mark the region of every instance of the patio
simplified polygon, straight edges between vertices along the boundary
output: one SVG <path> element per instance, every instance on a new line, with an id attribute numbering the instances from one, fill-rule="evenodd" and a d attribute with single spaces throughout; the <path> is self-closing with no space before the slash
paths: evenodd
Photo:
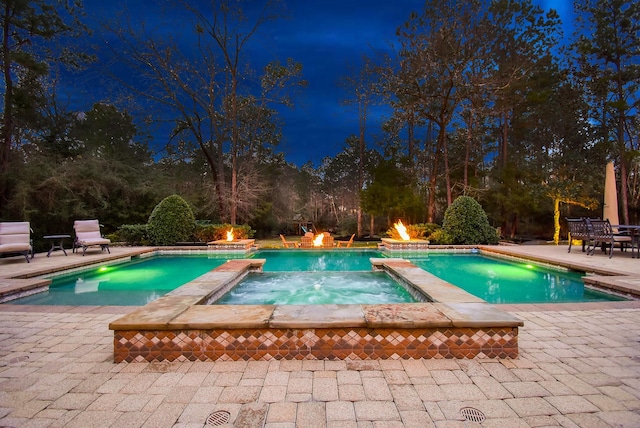
<path id="1" fill-rule="evenodd" d="M 237 427 L 454 427 L 486 426 L 640 427 L 640 301 L 553 305 L 499 305 L 525 321 L 519 332 L 520 357 L 516 359 L 482 360 L 427 359 L 419 360 L 200 362 L 113 364 L 113 335 L 107 324 L 135 308 L 128 307 L 35 307 L 0 305 L 0 426 L 68 426 L 72 427 L 123 426 L 184 427 L 223 426 L 227 422 Z M 577 250 L 567 253 L 567 246 L 512 246 L 498 248 L 513 255 L 566 264 L 600 274 L 615 274 L 631 287 L 640 285 L 640 261 L 618 251 L 612 259 L 598 253 L 589 257 Z M 30 263 L 0 259 L 0 288 L 5 277 L 88 261 L 95 262 L 108 256 L 96 252 L 77 257 L 56 252 L 48 259 L 41 253 Z M 111 256 L 122 257 L 132 249 L 113 247 Z"/>

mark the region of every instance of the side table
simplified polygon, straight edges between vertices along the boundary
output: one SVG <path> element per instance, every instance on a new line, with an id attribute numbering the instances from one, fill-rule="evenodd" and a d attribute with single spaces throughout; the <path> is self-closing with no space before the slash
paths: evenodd
<path id="1" fill-rule="evenodd" d="M 64 239 L 70 238 L 71 236 L 67 234 L 60 234 L 56 235 L 49 235 L 43 236 L 44 239 L 51 241 L 51 247 L 48 252 L 47 257 L 49 257 L 53 251 L 59 249 L 63 251 L 65 256 L 67 256 L 66 251 L 63 246 Z"/>

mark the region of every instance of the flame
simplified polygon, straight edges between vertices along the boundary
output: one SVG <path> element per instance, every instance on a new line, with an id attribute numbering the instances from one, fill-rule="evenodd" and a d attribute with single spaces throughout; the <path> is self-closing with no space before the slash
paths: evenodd
<path id="1" fill-rule="evenodd" d="M 406 228 L 403 224 L 401 220 L 398 220 L 398 222 L 394 224 L 395 229 L 396 229 L 400 236 L 402 240 L 408 241 L 411 239 L 409 235 L 406 230 Z"/>
<path id="2" fill-rule="evenodd" d="M 227 241 L 232 241 L 234 240 L 233 229 L 232 227 L 231 230 L 226 232 L 227 236 Z"/>
<path id="3" fill-rule="evenodd" d="M 313 241 L 313 245 L 316 247 L 322 246 L 323 245 L 323 241 L 324 235 L 322 232 L 315 237 Z"/>

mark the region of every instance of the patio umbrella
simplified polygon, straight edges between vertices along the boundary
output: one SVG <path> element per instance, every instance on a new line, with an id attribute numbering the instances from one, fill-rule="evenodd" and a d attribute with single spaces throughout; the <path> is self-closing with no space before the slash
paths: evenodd
<path id="1" fill-rule="evenodd" d="M 615 173 L 613 162 L 609 162 L 606 167 L 603 212 L 603 219 L 609 219 L 611 224 L 619 224 L 618 204 Z"/>

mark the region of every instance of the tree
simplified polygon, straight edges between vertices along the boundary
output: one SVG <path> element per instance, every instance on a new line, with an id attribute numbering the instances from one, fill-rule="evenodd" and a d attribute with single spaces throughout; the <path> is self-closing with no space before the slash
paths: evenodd
<path id="1" fill-rule="evenodd" d="M 601 139 L 611 143 L 611 150 L 620 167 L 622 215 L 624 223 L 629 223 L 629 174 L 632 170 L 633 150 L 639 150 L 637 129 L 632 124 L 640 106 L 639 92 L 640 88 L 640 3 L 634 0 L 588 0 L 576 4 L 580 16 L 578 30 L 581 34 L 574 46 L 578 56 L 579 74 L 591 96 L 593 111 L 591 118 L 599 126 Z"/>
<path id="2" fill-rule="evenodd" d="M 353 94 L 353 98 L 345 101 L 345 105 L 354 105 L 357 111 L 359 131 L 358 136 L 358 155 L 355 164 L 357 167 L 357 187 L 356 198 L 359 199 L 360 192 L 363 188 L 365 180 L 365 171 L 367 161 L 365 157 L 366 149 L 365 133 L 367 120 L 370 108 L 376 102 L 376 94 L 380 93 L 379 84 L 376 78 L 378 74 L 372 61 L 367 58 L 363 58 L 363 64 L 359 72 L 356 76 L 346 78 L 344 83 Z M 356 206 L 357 223 L 356 234 L 358 237 L 362 236 L 362 208 L 358 200 Z"/>
<path id="3" fill-rule="evenodd" d="M 12 148 L 16 143 L 16 130 L 20 125 L 20 115 L 25 109 L 36 111 L 38 107 L 36 93 L 39 89 L 40 79 L 48 74 L 51 64 L 58 62 L 72 66 L 76 66 L 90 58 L 70 46 L 56 52 L 48 42 L 64 36 L 75 36 L 87 32 L 86 27 L 78 20 L 82 12 L 80 1 L 11 0 L 2 0 L 0 7 L 2 15 L 2 50 L 0 56 L 3 78 L 3 101 L 2 124 L 0 131 L 0 206 L 6 206 L 9 197 L 7 185 L 7 178 Z"/>
<path id="4" fill-rule="evenodd" d="M 111 28 L 127 45 L 127 53 L 116 53 L 150 85 L 128 88 L 171 111 L 176 124 L 171 138 L 189 139 L 195 142 L 210 169 L 210 175 L 221 221 L 237 223 L 240 185 L 253 189 L 260 182 L 255 180 L 255 163 L 269 146 L 274 146 L 279 142 L 280 134 L 275 110 L 269 107 L 278 104 L 290 105 L 291 101 L 288 90 L 295 86 L 303 86 L 301 65 L 289 60 L 284 64 L 274 61 L 265 66 L 259 82 L 252 78 L 251 65 L 245 54 L 250 41 L 256 36 L 260 27 L 276 19 L 279 2 L 267 0 L 260 8 L 252 9 L 254 20 L 249 22 L 238 2 L 226 1 L 210 3 L 211 9 L 206 11 L 188 1 L 181 2 L 180 8 L 188 11 L 194 20 L 193 30 L 198 38 L 195 52 L 187 52 L 178 44 L 179 33 L 172 34 L 172 39 L 151 33 L 143 23 L 137 28 Z M 242 195 L 243 200 L 250 195 Z"/>

